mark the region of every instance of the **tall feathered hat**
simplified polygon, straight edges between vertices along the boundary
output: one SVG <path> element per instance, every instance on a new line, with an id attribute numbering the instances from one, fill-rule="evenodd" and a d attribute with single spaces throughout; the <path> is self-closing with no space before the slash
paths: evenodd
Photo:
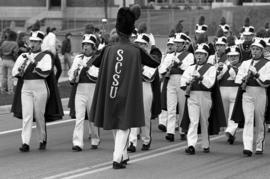
<path id="1" fill-rule="evenodd" d="M 138 31 L 137 32 L 138 34 L 147 33 L 147 26 L 145 22 L 141 23 L 140 23 L 138 27 Z"/>
<path id="2" fill-rule="evenodd" d="M 85 27 L 85 32 L 83 33 L 88 34 L 94 34 L 95 30 L 95 28 L 93 24 L 87 24 Z"/>
<path id="3" fill-rule="evenodd" d="M 198 25 L 197 23 L 196 26 L 195 32 L 198 33 L 205 33 L 207 31 L 208 27 L 205 23 L 205 17 L 203 16 L 202 15 L 199 19 Z"/>
<path id="4" fill-rule="evenodd" d="M 244 26 L 243 26 L 241 31 L 243 35 L 253 35 L 255 32 L 255 28 L 254 27 L 250 25 L 250 19 L 247 17 L 245 20 Z"/>
<path id="5" fill-rule="evenodd" d="M 40 29 L 40 25 L 41 27 L 40 22 L 38 19 L 32 26 L 31 29 L 33 31 L 39 31 Z"/>
<path id="6" fill-rule="evenodd" d="M 183 20 L 179 20 L 175 27 L 175 33 L 179 33 L 183 32 L 183 25 L 182 24 Z"/>
<path id="7" fill-rule="evenodd" d="M 141 9 L 139 5 L 132 5 L 134 6 L 127 8 L 129 7 L 122 7 L 118 10 L 116 24 L 116 29 L 118 34 L 124 36 L 129 37 L 132 33 L 135 28 L 135 21 L 139 18 L 141 13 Z"/>
<path id="8" fill-rule="evenodd" d="M 226 22 L 226 21 L 225 17 L 222 17 L 220 23 L 219 27 L 223 30 L 224 34 L 225 33 L 229 32 L 230 28 L 230 27 Z"/>

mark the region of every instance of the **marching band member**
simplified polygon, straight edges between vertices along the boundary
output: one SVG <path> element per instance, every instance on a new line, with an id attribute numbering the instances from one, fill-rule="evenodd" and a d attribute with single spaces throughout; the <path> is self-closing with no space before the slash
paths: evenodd
<path id="1" fill-rule="evenodd" d="M 218 71 L 220 71 L 219 75 L 217 77 L 219 81 L 220 89 L 222 100 L 224 110 L 227 121 L 227 127 L 225 131 L 225 133 L 228 138 L 228 140 L 229 144 L 233 144 L 235 139 L 235 133 L 238 126 L 238 124 L 231 120 L 231 117 L 234 106 L 238 88 L 238 85 L 234 83 L 235 78 L 238 71 L 238 67 L 240 66 L 239 59 L 240 61 L 240 49 L 236 46 L 232 46 L 226 49 L 227 58 L 226 62 L 219 66 Z"/>
<path id="2" fill-rule="evenodd" d="M 227 57 L 225 52 L 227 45 L 227 40 L 225 36 L 221 36 L 223 37 L 218 37 L 215 43 L 215 45 L 216 51 L 214 55 L 210 55 L 208 59 L 208 63 L 209 63 L 217 67 L 220 63 L 224 63 L 226 61 Z"/>
<path id="3" fill-rule="evenodd" d="M 173 142 L 174 140 L 175 131 L 176 125 L 176 107 L 178 102 L 179 107 L 179 111 L 180 117 L 179 121 L 181 124 L 182 114 L 183 116 L 184 106 L 185 96 L 184 91 L 180 89 L 180 85 L 179 82 L 183 73 L 188 67 L 194 63 L 194 58 L 193 54 L 189 53 L 190 52 L 183 50 L 185 49 L 185 45 L 187 38 L 185 34 L 184 33 L 183 33 L 176 34 L 174 41 L 176 45 L 176 49 L 175 53 L 172 54 L 170 58 L 168 56 L 167 61 L 168 59 L 169 63 L 164 60 L 164 64 L 165 63 L 171 64 L 162 70 L 160 68 L 160 73 L 163 74 L 168 73 L 169 78 L 167 88 L 167 106 L 168 112 L 167 131 L 166 140 Z M 185 133 L 181 132 L 179 129 L 181 138 L 183 141 L 185 138 Z"/>
<path id="4" fill-rule="evenodd" d="M 243 42 L 240 43 L 241 56 L 242 56 L 241 62 L 247 60 L 251 59 L 252 58 L 251 49 L 250 50 L 251 45 L 253 42 L 254 41 L 255 29 L 254 27 L 250 25 L 250 21 L 249 18 L 246 18 L 245 21 L 245 25 L 243 26 L 241 31 L 242 31 L 241 35 L 243 36 Z"/>
<path id="5" fill-rule="evenodd" d="M 85 116 L 89 116 L 94 91 L 95 87 L 95 83 L 98 76 L 99 69 L 92 65 L 92 61 L 93 61 L 92 57 L 94 54 L 97 47 L 96 44 L 97 40 L 94 34 L 85 34 L 82 41 L 82 45 L 83 53 L 76 56 L 71 67 L 69 71 L 69 78 L 70 82 L 74 85 L 76 89 L 76 94 L 72 97 L 75 98 L 74 104 L 75 102 L 75 107 L 76 122 L 73 134 L 73 144 L 72 151 L 82 151 L 83 145 L 84 145 L 83 140 L 84 124 Z M 99 133 L 98 128 L 94 126 L 93 122 L 89 121 L 89 125 L 91 140 L 91 148 L 96 150 L 100 142 Z"/>
<path id="6" fill-rule="evenodd" d="M 155 78 L 158 77 L 157 70 L 157 68 L 152 68 L 145 65 L 143 67 L 143 75 L 142 73 L 143 79 L 143 84 L 142 82 L 143 88 L 143 100 L 144 108 L 145 122 L 145 126 L 140 128 L 131 128 L 131 130 L 129 138 L 129 146 L 127 150 L 130 152 L 134 152 L 136 151 L 137 141 L 138 140 L 137 135 L 141 132 L 140 136 L 142 140 L 143 144 L 141 150 L 145 151 L 150 149 L 151 141 L 151 112 L 152 102 L 154 99 L 153 92 L 154 90 L 152 85 Z M 143 34 L 139 34 L 137 38 L 134 42 L 147 51 L 149 46 L 150 40 L 148 34 L 142 33 Z M 159 51 L 161 57 L 161 53 L 156 47 L 155 50 Z M 152 51 L 154 50 L 153 48 Z M 151 51 L 150 54 L 151 56 Z"/>
<path id="7" fill-rule="evenodd" d="M 128 139 L 131 127 L 141 127 L 145 125 L 143 104 L 142 83 L 141 75 L 142 71 L 142 64 L 147 66 L 156 68 L 159 64 L 159 62 L 150 56 L 145 50 L 130 42 L 130 36 L 135 27 L 134 28 L 135 21 L 140 17 L 140 8 L 136 5 L 129 8 L 125 7 L 122 7 L 118 10 L 116 24 L 116 29 L 119 36 L 119 41 L 113 45 L 105 46 L 99 55 L 97 55 L 93 63 L 95 66 L 100 67 L 99 74 L 95 90 L 90 116 L 91 121 L 93 121 L 97 127 L 101 127 L 106 130 L 113 130 L 115 137 L 113 159 L 113 169 L 121 169 L 126 168 L 126 164 L 129 159 L 127 152 Z"/>
<path id="8" fill-rule="evenodd" d="M 209 49 L 208 45 L 204 43 L 205 44 L 199 44 L 195 52 L 195 58 L 197 63 L 193 65 L 188 67 L 183 74 L 181 81 L 181 88 L 186 90 L 186 94 L 185 94 L 187 98 L 184 118 L 183 119 L 181 125 L 182 129 L 188 129 L 187 136 L 187 143 L 188 147 L 186 148 L 185 152 L 189 154 L 195 154 L 195 147 L 197 143 L 198 137 L 198 126 L 200 121 L 202 137 L 202 142 L 203 152 L 207 153 L 210 152 L 209 141 L 208 127 L 210 122 L 209 118 L 210 116 L 210 110 L 212 109 L 212 105 L 211 92 L 216 80 L 216 68 L 212 65 L 207 62 L 208 53 Z M 217 108 L 217 104 L 213 104 L 213 108 L 215 105 Z M 211 120 L 215 122 L 217 120 Z M 216 118 L 220 121 L 221 119 Z M 215 126 L 218 128 L 220 126 Z"/>
<path id="9" fill-rule="evenodd" d="M 29 145 L 31 137 L 32 127 L 33 120 L 35 119 L 40 143 L 39 150 L 45 150 L 47 142 L 46 122 L 50 120 L 56 120 L 62 118 L 62 113 L 60 110 L 59 105 L 61 102 L 59 96 L 55 96 L 59 93 L 55 93 L 57 87 L 56 82 L 52 80 L 55 79 L 53 71 L 52 72 L 53 63 L 52 59 L 50 55 L 41 51 L 41 46 L 44 36 L 43 32 L 39 31 L 34 31 L 36 32 L 31 32 L 31 36 L 29 37 L 31 50 L 29 53 L 23 53 L 17 58 L 16 62 L 12 71 L 12 75 L 18 79 L 17 87 L 12 107 L 12 111 L 16 117 L 23 119 L 22 130 L 22 146 L 19 148 L 21 152 L 28 152 L 30 149 Z"/>
<path id="10" fill-rule="evenodd" d="M 226 22 L 226 21 L 225 17 L 222 17 L 221 20 L 219 27 L 221 28 L 223 32 L 225 37 L 228 37 L 230 34 L 230 27 Z"/>
<path id="11" fill-rule="evenodd" d="M 254 131 L 254 122 L 256 123 L 255 127 L 257 132 L 256 145 L 255 149 L 257 154 L 262 154 L 264 149 L 265 137 L 265 115 L 267 103 L 267 97 L 266 88 L 270 83 L 270 62 L 263 57 L 263 50 L 266 45 L 263 40 L 257 39 L 251 46 L 252 59 L 243 61 L 238 71 L 235 81 L 235 83 L 240 84 L 240 94 L 236 100 L 235 106 L 232 118 L 235 122 L 240 123 L 244 119 L 243 139 L 244 148 L 243 153 L 246 156 L 252 156 L 253 151 Z M 241 118 L 241 116 L 245 118 Z"/>
<path id="12" fill-rule="evenodd" d="M 161 106 L 162 110 L 160 115 L 159 116 L 159 123 L 158 127 L 161 131 L 165 132 L 168 130 L 166 129 L 168 116 L 167 107 L 167 87 L 169 74 L 168 76 L 164 75 L 165 77 L 165 78 L 162 83 L 161 96 Z M 171 56 L 175 51 L 174 37 L 169 37 L 167 42 L 167 46 L 166 51 L 160 66 L 159 71 L 160 74 L 164 73 L 167 69 L 166 68 L 171 64 L 163 64 L 165 63 L 169 63 L 169 61 L 165 59 Z M 167 80 L 166 78 L 167 76 Z"/>

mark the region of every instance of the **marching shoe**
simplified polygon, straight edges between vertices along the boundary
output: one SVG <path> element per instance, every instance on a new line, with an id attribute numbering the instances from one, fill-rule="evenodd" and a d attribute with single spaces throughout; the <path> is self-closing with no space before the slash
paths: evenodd
<path id="1" fill-rule="evenodd" d="M 81 150 L 83 149 L 78 146 L 73 146 L 72 149 L 74 152 L 78 152 L 83 151 Z"/>
<path id="2" fill-rule="evenodd" d="M 128 160 L 129 162 L 129 157 L 128 159 L 123 160 L 121 163 L 125 165 L 127 165 Z"/>
<path id="3" fill-rule="evenodd" d="M 189 147 L 185 149 L 185 151 L 187 154 L 194 155 L 195 153 L 195 148 L 193 146 L 189 146 Z"/>
<path id="4" fill-rule="evenodd" d="M 98 145 L 91 145 L 91 149 L 98 149 Z"/>
<path id="5" fill-rule="evenodd" d="M 29 145 L 25 144 L 21 144 L 23 145 L 18 149 L 22 152 L 29 152 L 30 148 Z"/>
<path id="6" fill-rule="evenodd" d="M 233 144 L 235 140 L 235 136 L 234 136 L 228 132 L 225 133 L 228 138 L 227 142 L 232 145 Z"/>
<path id="7" fill-rule="evenodd" d="M 115 162 L 114 160 L 113 165 L 113 169 L 122 169 L 126 168 L 126 165 L 121 162 L 122 163 Z"/>
<path id="8" fill-rule="evenodd" d="M 132 153 L 136 152 L 136 148 L 131 141 L 129 148 L 128 146 L 127 151 Z"/>
<path id="9" fill-rule="evenodd" d="M 203 152 L 205 153 L 209 153 L 210 152 L 210 148 L 209 147 L 207 148 L 203 148 Z"/>
<path id="10" fill-rule="evenodd" d="M 39 150 L 46 150 L 46 146 L 47 142 L 45 141 L 41 142 L 40 141 Z"/>
<path id="11" fill-rule="evenodd" d="M 150 149 L 150 145 L 152 144 L 149 143 L 147 144 L 143 144 L 141 149 L 142 151 L 146 151 Z"/>
<path id="12" fill-rule="evenodd" d="M 167 130 L 166 131 L 166 126 L 162 124 L 159 124 L 158 127 L 158 129 L 162 131 L 162 132 L 166 132 Z"/>
<path id="13" fill-rule="evenodd" d="M 186 134 L 180 134 L 180 140 L 184 141 L 188 140 L 186 138 Z"/>
<path id="14" fill-rule="evenodd" d="M 258 155 L 262 155 L 263 153 L 264 152 L 260 150 L 256 150 L 255 154 Z"/>
<path id="15" fill-rule="evenodd" d="M 248 150 L 243 150 L 243 154 L 246 156 L 251 157 L 252 155 L 252 151 Z"/>
<path id="16" fill-rule="evenodd" d="M 167 136 L 166 134 L 165 139 L 171 142 L 174 142 L 174 134 L 167 133 Z"/>

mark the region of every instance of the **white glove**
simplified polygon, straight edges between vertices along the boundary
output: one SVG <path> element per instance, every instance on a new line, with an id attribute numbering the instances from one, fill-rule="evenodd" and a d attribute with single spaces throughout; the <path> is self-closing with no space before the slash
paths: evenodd
<path id="1" fill-rule="evenodd" d="M 149 36 L 149 42 L 151 46 L 155 45 L 155 41 L 154 37 L 152 33 L 150 33 Z"/>
<path id="2" fill-rule="evenodd" d="M 192 75 L 192 77 L 196 77 L 199 78 L 201 76 L 199 72 L 197 71 L 195 71 Z"/>
<path id="3" fill-rule="evenodd" d="M 253 74 L 256 74 L 257 72 L 256 68 L 254 66 L 250 66 L 249 69 Z"/>
<path id="4" fill-rule="evenodd" d="M 179 64 L 180 62 L 181 61 L 177 58 L 179 57 L 174 56 L 172 59 L 173 61 Z"/>

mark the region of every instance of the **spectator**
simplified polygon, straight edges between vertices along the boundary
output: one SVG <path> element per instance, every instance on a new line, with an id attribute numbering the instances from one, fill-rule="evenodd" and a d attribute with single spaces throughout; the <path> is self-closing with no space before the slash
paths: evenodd
<path id="1" fill-rule="evenodd" d="M 68 67 L 69 68 L 70 68 L 72 63 L 71 56 L 71 40 L 70 40 L 72 35 L 71 33 L 67 33 L 65 36 L 65 38 L 62 43 L 62 47 L 61 52 L 63 56 L 64 54 L 64 62 L 65 66 L 67 63 Z"/>
<path id="2" fill-rule="evenodd" d="M 51 28 L 49 27 L 46 29 L 47 33 L 47 34 L 43 40 L 43 42 L 41 46 L 42 51 L 50 51 L 54 56 L 56 53 L 56 36 L 55 34 L 56 28 Z"/>
<path id="3" fill-rule="evenodd" d="M 17 36 L 16 32 L 12 31 L 10 31 L 6 40 L 4 40 L 0 47 L 0 55 L 2 59 L 2 67 L 1 65 L 2 76 L 1 83 L 2 81 L 1 92 L 2 93 L 4 93 L 13 94 L 13 90 L 12 73 L 12 69 L 14 65 L 14 63 L 17 57 L 18 51 L 18 45 L 16 41 L 17 37 Z"/>
<path id="4" fill-rule="evenodd" d="M 55 76 L 57 81 L 57 83 L 61 75 L 62 71 L 61 62 L 59 56 L 59 54 L 61 50 L 61 43 L 57 38 L 56 40 L 56 49 L 55 62 L 54 64 L 56 68 L 56 71 Z"/>
<path id="5" fill-rule="evenodd" d="M 25 32 L 20 32 L 18 35 L 17 43 L 18 45 L 18 49 L 19 47 L 18 52 L 18 56 L 21 54 L 29 51 L 29 48 L 27 42 L 27 37 Z"/>

